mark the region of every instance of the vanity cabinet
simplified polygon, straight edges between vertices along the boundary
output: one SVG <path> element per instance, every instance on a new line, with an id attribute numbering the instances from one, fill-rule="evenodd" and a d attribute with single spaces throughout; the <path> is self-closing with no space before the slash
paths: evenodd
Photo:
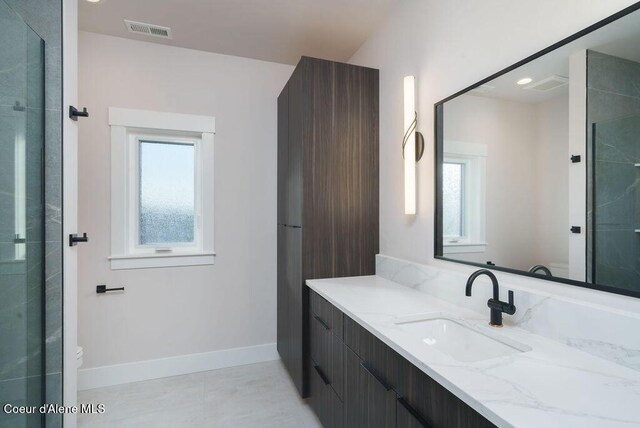
<path id="1" fill-rule="evenodd" d="M 392 428 L 396 427 L 396 392 L 376 373 L 370 368 L 349 348 L 345 346 L 345 394 L 344 409 L 345 425 L 349 427 Z"/>
<path id="2" fill-rule="evenodd" d="M 342 313 L 314 292 L 311 296 L 310 345 L 310 357 L 315 370 L 321 373 L 321 377 L 325 378 L 339 399 L 343 401 L 344 389 L 344 345 L 342 339 Z"/>
<path id="3" fill-rule="evenodd" d="M 285 367 L 302 396 L 308 396 L 311 381 L 319 380 L 308 364 L 310 348 L 320 349 L 309 341 L 310 329 L 314 327 L 314 336 L 322 337 L 321 333 L 327 326 L 332 332 L 323 336 L 320 348 L 331 346 L 329 338 L 336 337 L 342 342 L 341 325 L 337 327 L 329 314 L 320 313 L 326 324 L 310 324 L 308 291 L 305 286 L 305 279 L 369 275 L 375 274 L 375 257 L 378 252 L 379 214 L 378 70 L 303 56 L 278 98 L 277 188 L 278 192 L 277 295 L 277 347 Z M 331 379 L 332 390 L 342 397 L 341 376 L 333 373 L 334 367 L 342 367 L 338 354 L 314 355 L 323 366 L 329 365 L 323 373 Z"/>
<path id="4" fill-rule="evenodd" d="M 310 348 L 309 363 L 311 367 L 310 394 L 310 403 L 324 426 L 339 427 L 344 426 L 344 407 L 343 403 L 344 391 L 344 362 L 345 348 L 342 340 L 343 314 L 336 308 L 316 293 L 310 293 Z"/>
<path id="5" fill-rule="evenodd" d="M 344 314 L 315 292 L 310 290 L 311 312 L 310 316 L 312 349 L 310 361 L 313 372 L 310 402 L 325 427 L 360 427 L 403 428 L 426 427 L 482 428 L 495 427 L 492 423 L 380 340 L 354 320 Z"/>

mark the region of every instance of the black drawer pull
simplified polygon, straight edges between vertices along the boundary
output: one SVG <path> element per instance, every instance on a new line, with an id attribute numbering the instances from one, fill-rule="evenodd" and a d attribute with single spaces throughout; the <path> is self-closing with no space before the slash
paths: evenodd
<path id="1" fill-rule="evenodd" d="M 364 362 L 359 363 L 361 364 L 362 368 L 378 382 L 386 391 L 390 391 L 392 389 L 391 386 L 381 379 L 381 377 L 377 375 L 374 371 L 366 366 Z"/>
<path id="2" fill-rule="evenodd" d="M 329 385 L 330 383 L 328 379 L 324 373 L 322 371 L 318 365 L 314 365 L 314 368 L 324 383 L 325 385 Z"/>
<path id="3" fill-rule="evenodd" d="M 316 316 L 314 316 L 314 320 L 315 318 L 322 326 L 325 330 L 329 330 L 331 329 L 320 317 Z"/>
<path id="4" fill-rule="evenodd" d="M 408 403 L 403 397 L 399 397 L 397 400 L 398 404 L 399 403 L 404 407 L 406 411 L 412 415 L 423 427 L 427 428 L 431 428 L 432 426 L 411 406 Z"/>

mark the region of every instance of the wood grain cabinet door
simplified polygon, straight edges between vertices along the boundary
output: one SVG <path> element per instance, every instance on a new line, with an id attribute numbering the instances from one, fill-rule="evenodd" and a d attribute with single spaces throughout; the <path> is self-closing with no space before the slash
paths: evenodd
<path id="1" fill-rule="evenodd" d="M 400 413 L 403 418 L 403 425 L 398 426 L 407 427 L 424 426 L 440 428 L 494 428 L 493 424 L 437 382 L 408 361 L 402 359 L 402 374 L 397 391 L 404 405 Z M 413 414 L 414 419 L 410 418 L 408 414 Z"/>
<path id="2" fill-rule="evenodd" d="M 277 341 L 278 351 L 285 366 L 289 372 L 293 381 L 300 393 L 304 394 L 306 370 L 303 364 L 303 349 L 304 340 L 303 333 L 306 322 L 303 318 L 303 303 L 305 291 L 302 284 L 301 247 L 302 229 L 279 225 L 278 230 L 278 241 L 277 246 L 278 250 L 277 295 L 278 302 L 277 329 L 278 337 Z"/>
<path id="3" fill-rule="evenodd" d="M 278 224 L 277 229 L 277 349 L 283 361 L 288 361 L 290 354 L 289 346 L 291 338 L 289 333 L 290 329 L 288 325 L 290 316 L 289 312 L 291 305 L 290 297 L 287 283 L 286 264 L 286 227 Z"/>
<path id="4" fill-rule="evenodd" d="M 305 175 L 309 173 L 303 170 L 303 145 L 305 138 L 303 134 L 303 123 L 307 122 L 306 111 L 305 107 L 308 102 L 306 98 L 304 68 L 297 68 L 294 72 L 288 84 L 288 98 L 289 102 L 287 110 L 288 116 L 288 151 L 286 179 L 287 192 L 286 213 L 286 220 L 288 225 L 297 226 L 303 226 L 302 222 L 303 190 L 303 172 Z"/>
<path id="5" fill-rule="evenodd" d="M 319 366 L 313 365 L 310 375 L 310 391 L 309 402 L 311 406 L 320 420 L 324 428 L 340 428 L 346 426 L 344 423 L 344 407 L 342 402 L 338 397 L 332 388 L 326 375 Z"/>
<path id="6" fill-rule="evenodd" d="M 432 428 L 432 426 L 414 409 L 410 405 L 404 398 L 398 396 L 397 405 L 397 428 Z"/>
<path id="7" fill-rule="evenodd" d="M 345 420 L 345 426 L 357 428 L 396 428 L 396 393 L 379 375 L 366 366 L 353 351 L 345 347 L 345 393 L 344 398 Z"/>
<path id="8" fill-rule="evenodd" d="M 287 178 L 289 171 L 288 155 L 289 121 L 289 112 L 288 108 L 289 102 L 288 98 L 289 90 L 287 84 L 278 98 L 278 112 L 277 135 L 278 140 L 277 163 L 277 222 L 280 226 L 288 224 L 287 212 L 288 194 Z"/>

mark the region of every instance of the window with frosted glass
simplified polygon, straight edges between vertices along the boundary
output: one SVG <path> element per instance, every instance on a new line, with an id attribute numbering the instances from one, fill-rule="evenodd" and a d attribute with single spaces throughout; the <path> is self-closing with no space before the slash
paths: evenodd
<path id="1" fill-rule="evenodd" d="M 445 162 L 443 166 L 443 236 L 451 238 L 456 238 L 464 235 L 464 183 L 465 165 L 461 163 L 455 163 Z"/>
<path id="2" fill-rule="evenodd" d="M 140 141 L 139 146 L 139 234 L 138 241 L 139 245 L 170 244 L 193 244 L 195 233 L 195 148 L 193 144 L 147 141 Z"/>

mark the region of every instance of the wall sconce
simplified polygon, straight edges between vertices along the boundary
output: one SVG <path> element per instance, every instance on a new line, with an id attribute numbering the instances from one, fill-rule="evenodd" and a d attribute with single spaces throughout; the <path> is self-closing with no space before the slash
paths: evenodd
<path id="1" fill-rule="evenodd" d="M 406 76 L 404 79 L 404 134 L 402 146 L 404 161 L 405 208 L 405 214 L 412 215 L 416 215 L 416 163 L 422 158 L 424 151 L 424 139 L 422 134 L 416 131 L 417 125 L 417 113 L 415 107 L 415 80 L 414 76 Z"/>

